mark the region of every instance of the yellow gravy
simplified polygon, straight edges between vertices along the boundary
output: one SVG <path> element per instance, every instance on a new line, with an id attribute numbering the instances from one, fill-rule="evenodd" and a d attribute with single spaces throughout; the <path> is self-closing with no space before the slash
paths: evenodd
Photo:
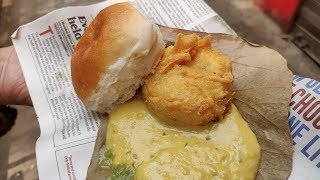
<path id="1" fill-rule="evenodd" d="M 112 153 L 112 168 L 117 167 L 123 167 L 120 165 L 130 165 L 135 172 L 131 173 L 133 179 L 219 179 L 245 179 L 243 180 L 255 179 L 259 167 L 260 159 L 260 147 L 254 134 L 239 113 L 236 107 L 233 105 L 230 113 L 222 120 L 205 126 L 197 127 L 187 127 L 166 122 L 161 120 L 149 111 L 146 105 L 141 98 L 137 97 L 119 106 L 110 116 L 107 129 L 106 146 L 109 152 Z"/>

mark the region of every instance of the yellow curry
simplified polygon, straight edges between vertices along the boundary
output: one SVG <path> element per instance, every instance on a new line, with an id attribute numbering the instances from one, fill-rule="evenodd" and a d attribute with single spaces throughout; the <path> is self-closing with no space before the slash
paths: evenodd
<path id="1" fill-rule="evenodd" d="M 107 130 L 105 159 L 101 162 L 101 166 L 110 166 L 113 172 L 112 179 L 119 179 L 123 178 L 132 179 L 227 179 L 255 179 L 259 167 L 260 159 L 260 147 L 254 134 L 251 130 L 234 105 L 224 119 L 210 124 L 206 126 L 191 126 L 187 127 L 161 120 L 148 110 L 147 106 L 140 97 L 137 97 L 119 106 L 114 112 L 110 114 Z"/>

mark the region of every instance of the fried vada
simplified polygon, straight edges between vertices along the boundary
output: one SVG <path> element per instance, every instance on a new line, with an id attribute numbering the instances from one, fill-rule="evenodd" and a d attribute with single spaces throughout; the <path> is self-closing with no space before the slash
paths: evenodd
<path id="1" fill-rule="evenodd" d="M 143 87 L 143 98 L 150 109 L 157 115 L 162 118 L 176 121 L 189 125 L 204 125 L 212 121 L 220 120 L 230 108 L 233 94 L 232 88 L 233 80 L 231 62 L 229 58 L 220 54 L 219 52 L 212 50 L 211 43 L 211 37 L 207 36 L 202 39 L 195 34 L 185 35 L 179 34 L 174 45 L 166 48 L 162 58 L 155 70 L 154 74 L 148 76 Z"/>

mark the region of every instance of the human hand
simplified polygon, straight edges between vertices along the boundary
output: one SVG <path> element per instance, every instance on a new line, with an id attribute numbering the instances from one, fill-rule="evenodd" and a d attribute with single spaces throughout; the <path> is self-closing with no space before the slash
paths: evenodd
<path id="1" fill-rule="evenodd" d="M 0 48 L 0 105 L 32 105 L 32 103 L 27 86 L 26 85 L 25 81 L 20 64 L 18 58 L 18 57 L 13 46 L 8 46 L 10 47 Z"/>

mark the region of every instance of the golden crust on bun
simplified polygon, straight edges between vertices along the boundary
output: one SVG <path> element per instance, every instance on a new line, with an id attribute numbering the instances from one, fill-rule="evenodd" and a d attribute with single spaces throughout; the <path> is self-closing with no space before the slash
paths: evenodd
<path id="1" fill-rule="evenodd" d="M 103 113 L 112 111 L 115 106 L 124 102 L 134 96 L 136 89 L 143 83 L 144 79 L 153 69 L 157 64 L 160 58 L 164 48 L 164 43 L 158 27 L 151 21 L 138 11 L 134 6 L 129 3 L 118 3 L 102 10 L 95 18 L 86 30 L 75 48 L 71 62 L 71 72 L 73 85 L 77 94 L 84 104 L 92 110 Z"/>

